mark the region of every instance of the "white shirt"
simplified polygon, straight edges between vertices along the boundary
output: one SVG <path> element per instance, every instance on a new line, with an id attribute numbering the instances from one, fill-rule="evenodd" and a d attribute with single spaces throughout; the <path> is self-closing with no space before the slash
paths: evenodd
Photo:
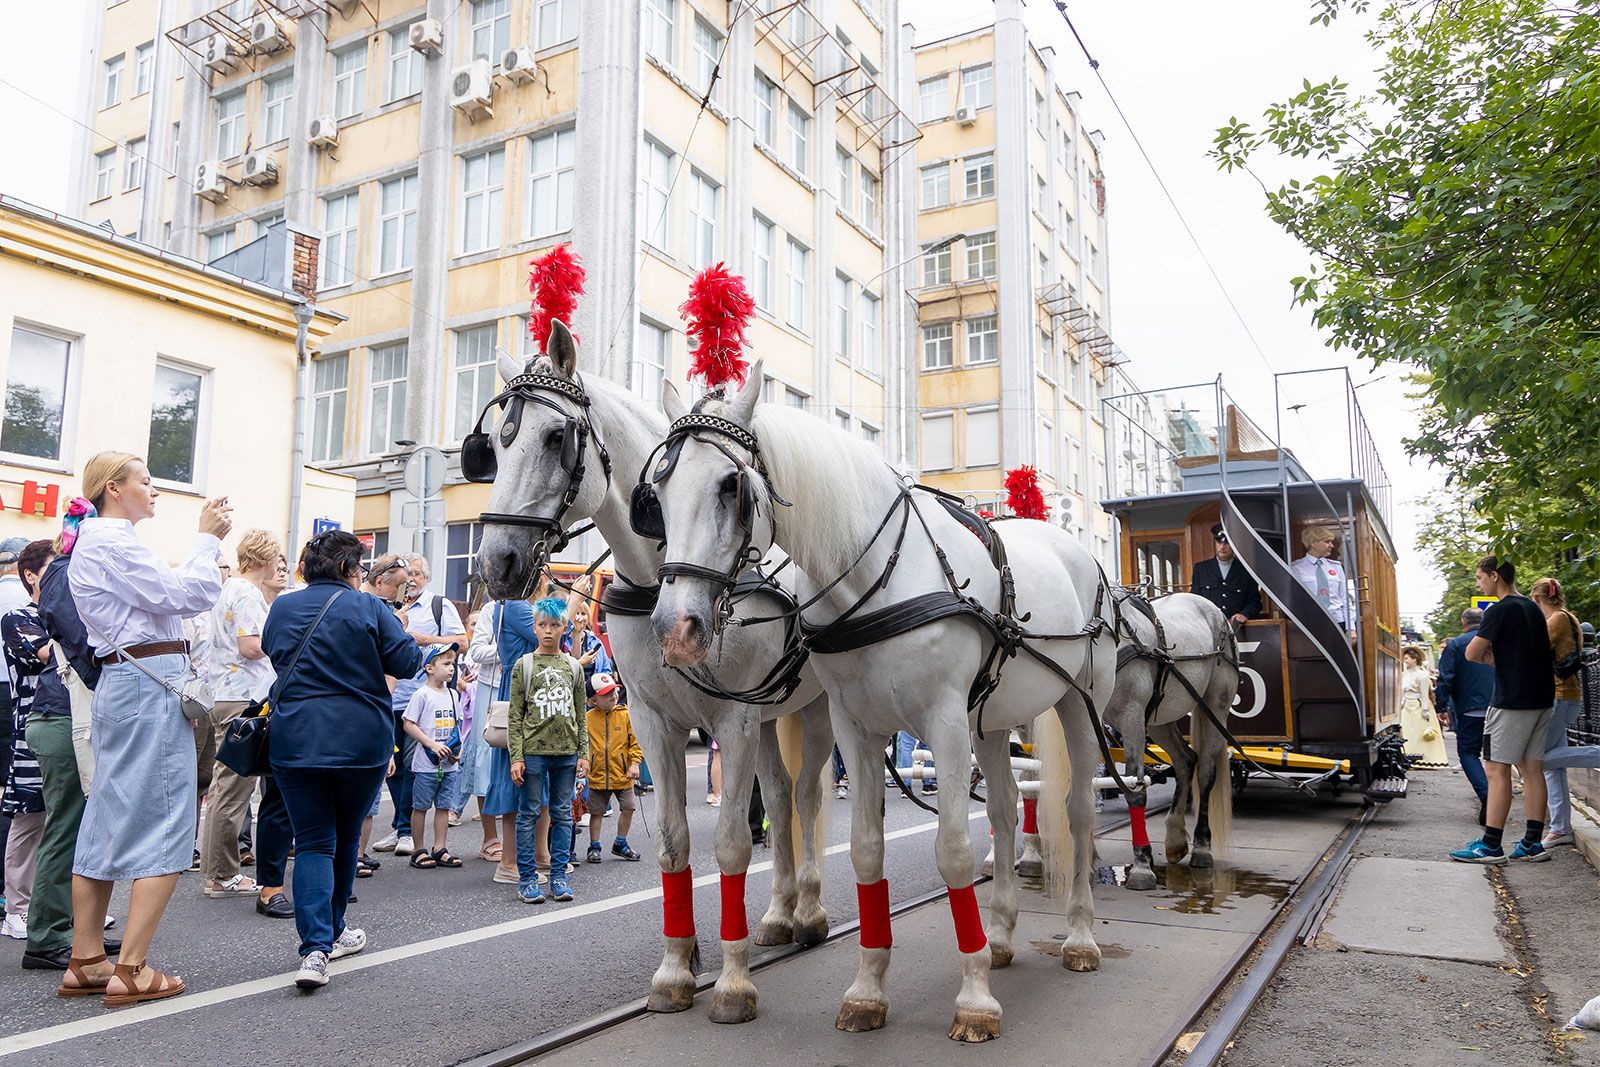
<path id="1" fill-rule="evenodd" d="M 501 668 L 494 627 L 487 622 L 498 609 L 498 601 L 485 601 L 480 610 L 480 624 L 475 628 L 466 653 L 467 659 L 478 667 L 480 682 L 486 684 L 493 690 L 497 691 L 501 680 Z"/>
<path id="2" fill-rule="evenodd" d="M 0 615 L 27 606 L 32 602 L 20 577 L 15 574 L 8 574 L 0 578 Z"/>
<path id="3" fill-rule="evenodd" d="M 455 606 L 449 599 L 433 593 L 430 589 L 425 587 L 413 603 L 407 606 L 408 631 L 414 634 L 426 636 L 448 636 L 465 634 L 466 630 Z M 434 623 L 434 601 L 436 597 L 442 602 L 439 624 Z"/>
<path id="4" fill-rule="evenodd" d="M 272 664 L 265 655 L 250 660 L 239 652 L 239 637 L 262 635 L 268 612 L 264 596 L 254 584 L 242 577 L 234 577 L 224 584 L 219 602 L 201 622 L 207 633 L 207 668 L 203 671 L 217 699 L 233 701 L 242 700 L 251 701 L 265 698 L 276 677 Z"/>
<path id="5" fill-rule="evenodd" d="M 1233 560 L 1224 561 L 1219 558 L 1216 561 L 1219 571 L 1220 577 L 1224 580 L 1226 580 L 1233 564 Z"/>
<path id="6" fill-rule="evenodd" d="M 1355 606 L 1349 595 L 1346 577 L 1340 562 L 1330 557 L 1318 559 L 1307 554 L 1291 563 L 1290 569 L 1301 583 L 1318 601 L 1333 620 L 1348 629 L 1355 612 Z M 1319 595 L 1319 587 L 1325 581 L 1327 596 Z M 1323 577 L 1319 578 L 1318 569 L 1323 571 Z"/>
<path id="7" fill-rule="evenodd" d="M 176 569 L 169 567 L 138 539 L 129 520 L 95 517 L 82 520 L 68 573 L 70 590 L 96 656 L 113 652 L 112 641 L 123 647 L 152 642 L 183 640 L 183 618 L 211 610 L 221 593 L 220 540 L 211 534 L 197 533 L 190 556 Z"/>

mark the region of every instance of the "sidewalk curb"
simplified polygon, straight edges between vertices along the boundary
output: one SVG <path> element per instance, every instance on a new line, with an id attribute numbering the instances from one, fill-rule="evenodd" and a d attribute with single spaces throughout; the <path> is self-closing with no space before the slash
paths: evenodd
<path id="1" fill-rule="evenodd" d="M 1600 813 L 1585 799 L 1572 795 L 1571 802 L 1573 816 L 1571 829 L 1574 837 L 1574 845 L 1596 872 L 1600 874 Z"/>

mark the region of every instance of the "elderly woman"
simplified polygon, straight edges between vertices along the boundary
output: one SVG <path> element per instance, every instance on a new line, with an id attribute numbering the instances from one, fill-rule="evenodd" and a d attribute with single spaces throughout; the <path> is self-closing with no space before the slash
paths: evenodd
<path id="1" fill-rule="evenodd" d="M 222 591 L 218 563 L 223 539 L 232 526 L 226 497 L 209 500 L 201 507 L 198 532 L 189 556 L 179 568 L 169 567 L 138 539 L 134 526 L 154 515 L 159 494 L 142 458 L 108 451 L 92 457 L 85 468 L 84 493 L 92 510 L 78 525 L 68 574 L 70 589 L 101 671 L 93 697 L 91 734 L 96 773 L 78 835 L 73 866 L 74 952 L 60 990 L 65 997 L 102 993 L 107 1007 L 178 996 L 185 983 L 146 966 L 146 954 L 180 874 L 190 867 L 196 816 L 196 769 L 192 723 L 185 717 L 180 696 L 190 665 L 181 619 L 211 609 Z M 119 963 L 110 969 L 103 953 L 103 920 L 116 881 L 132 880 L 128 920 Z"/>
<path id="2" fill-rule="evenodd" d="M 299 566 L 307 587 L 278 597 L 270 609 L 262 641 L 278 677 L 272 697 L 269 739 L 271 771 L 286 805 L 295 840 L 294 913 L 300 938 L 297 986 L 311 990 L 328 983 L 328 961 L 362 951 L 366 934 L 345 924 L 345 911 L 355 877 L 362 825 L 392 763 L 394 734 L 387 677 L 410 678 L 421 668 L 422 654 L 386 604 L 357 592 L 362 578 L 362 543 L 352 534 L 336 530 L 313 539 L 305 547 Z"/>

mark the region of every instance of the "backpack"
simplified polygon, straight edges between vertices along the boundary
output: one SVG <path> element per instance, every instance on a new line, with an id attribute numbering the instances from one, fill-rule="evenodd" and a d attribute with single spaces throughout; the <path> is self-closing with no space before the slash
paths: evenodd
<path id="1" fill-rule="evenodd" d="M 1574 650 L 1567 656 L 1553 663 L 1554 674 L 1558 679 L 1565 680 L 1570 679 L 1578 674 L 1582 667 L 1582 636 L 1570 613 L 1562 612 L 1572 630 L 1575 644 Z"/>
<path id="2" fill-rule="evenodd" d="M 509 718 L 510 700 L 496 700 L 491 702 L 489 713 L 483 731 L 484 740 L 491 747 L 507 750 L 509 739 Z M 566 658 L 577 680 L 583 678 L 582 666 L 575 658 L 568 654 Z M 531 695 L 531 669 L 525 669 L 525 684 Z M 530 652 L 522 658 L 530 663 L 534 653 Z"/>

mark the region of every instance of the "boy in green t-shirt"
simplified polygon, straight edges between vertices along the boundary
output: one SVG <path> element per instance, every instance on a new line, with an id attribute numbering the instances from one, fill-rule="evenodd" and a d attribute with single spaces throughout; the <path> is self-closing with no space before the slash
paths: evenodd
<path id="1" fill-rule="evenodd" d="M 558 902 L 573 900 L 566 876 L 573 838 L 571 808 L 576 775 L 588 775 L 588 744 L 584 674 L 576 660 L 560 651 L 560 640 L 566 626 L 566 604 L 558 598 L 546 598 L 534 604 L 534 625 L 539 647 L 518 660 L 513 668 L 510 692 L 508 743 L 512 780 L 520 789 L 517 818 L 517 858 L 519 873 L 519 899 L 526 903 L 541 904 L 545 898 L 537 883 L 536 824 L 546 804 L 550 812 L 550 895 Z"/>

